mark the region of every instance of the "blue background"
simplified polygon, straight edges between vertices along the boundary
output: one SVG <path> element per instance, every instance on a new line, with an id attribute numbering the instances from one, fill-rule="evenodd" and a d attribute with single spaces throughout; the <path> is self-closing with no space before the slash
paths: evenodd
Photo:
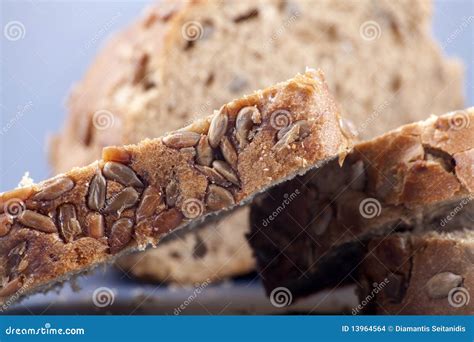
<path id="1" fill-rule="evenodd" d="M 66 113 L 65 100 L 72 84 L 81 78 L 101 44 L 111 33 L 124 26 L 140 13 L 147 1 L 1 1 L 1 49 L 0 53 L 1 73 L 0 96 L 1 128 L 4 133 L 0 135 L 0 191 L 4 191 L 17 185 L 21 176 L 27 170 L 37 182 L 50 175 L 47 159 L 47 137 L 62 127 Z M 469 0 L 435 1 L 433 27 L 435 35 L 444 48 L 447 55 L 456 56 L 463 59 L 466 66 L 466 105 L 474 105 L 474 0 Z M 17 41 L 8 41 L 3 34 L 4 25 L 13 20 L 20 21 L 25 27 L 25 37 Z M 18 114 L 19 109 L 31 102 L 32 106 L 8 129 L 4 129 Z M 470 24 L 453 39 L 448 39 L 460 26 L 463 21 Z"/>

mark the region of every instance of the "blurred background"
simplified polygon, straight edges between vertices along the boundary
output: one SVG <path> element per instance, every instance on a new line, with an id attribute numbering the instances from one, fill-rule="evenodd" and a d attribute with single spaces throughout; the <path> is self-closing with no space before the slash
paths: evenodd
<path id="1" fill-rule="evenodd" d="M 1 0 L 1 26 L 2 30 L 0 52 L 1 76 L 0 89 L 0 192 L 16 187 L 25 171 L 37 182 L 51 175 L 47 157 L 48 137 L 60 130 L 66 116 L 66 99 L 73 84 L 81 79 L 103 42 L 112 34 L 132 21 L 150 1 L 123 0 L 119 1 L 17 1 Z M 474 0 L 435 0 L 434 4 L 433 33 L 446 55 L 462 59 L 466 68 L 465 89 L 466 106 L 474 106 Z M 120 289 L 122 303 L 134 303 L 137 310 L 130 313 L 146 313 L 148 309 L 153 312 L 157 299 L 164 314 L 173 314 L 177 304 L 195 293 L 195 289 L 179 290 L 131 281 L 127 274 L 104 268 L 91 277 L 81 278 L 77 284 L 86 290 L 80 294 L 89 301 L 92 291 Z M 271 309 L 254 275 L 217 288 L 209 287 L 203 297 L 187 306 L 187 313 L 244 313 L 249 310 L 265 312 Z M 71 307 L 67 305 L 76 294 L 72 294 L 74 285 L 68 284 L 58 294 L 49 292 L 47 300 L 42 294 L 31 297 L 17 308 L 18 312 L 43 313 L 67 312 L 72 313 L 90 312 L 90 307 Z M 327 296 L 323 293 L 292 308 L 296 311 L 306 310 L 316 303 L 323 309 L 337 306 L 338 296 Z M 18 36 L 14 39 L 7 39 L 5 30 L 14 28 Z M 96 288 L 106 276 L 109 288 Z M 43 303 L 50 300 L 52 306 L 35 306 L 34 303 Z M 94 311 L 102 306 L 95 303 Z M 166 296 L 159 295 L 166 290 Z M 242 298 L 238 303 L 234 298 Z"/>

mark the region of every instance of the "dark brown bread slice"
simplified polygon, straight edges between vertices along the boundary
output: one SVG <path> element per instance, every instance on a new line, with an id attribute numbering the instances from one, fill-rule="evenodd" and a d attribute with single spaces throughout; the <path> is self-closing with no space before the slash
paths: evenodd
<path id="1" fill-rule="evenodd" d="M 462 230 L 452 233 L 402 234 L 397 234 L 384 238 L 374 238 L 368 245 L 368 253 L 360 267 L 359 290 L 360 301 L 365 304 L 360 306 L 360 312 L 379 314 L 468 315 L 474 315 L 474 230 Z M 474 214 L 471 218 L 471 229 L 474 222 Z"/>
<path id="2" fill-rule="evenodd" d="M 310 70 L 288 81 L 233 101 L 225 105 L 211 116 L 196 121 L 187 127 L 157 139 L 145 140 L 138 144 L 103 149 L 103 159 L 86 167 L 78 168 L 36 185 L 3 193 L 0 198 L 0 277 L 2 281 L 0 297 L 2 301 L 32 292 L 103 262 L 110 261 L 124 252 L 156 244 L 161 237 L 176 229 L 197 224 L 210 214 L 229 210 L 250 200 L 256 193 L 308 169 L 346 150 L 349 142 L 341 128 L 341 120 L 336 106 L 329 94 L 322 73 Z M 200 165 L 205 154 L 211 158 L 211 166 Z"/>
<path id="3" fill-rule="evenodd" d="M 401 127 L 376 139 L 356 145 L 346 158 L 342 169 L 335 160 L 315 170 L 271 190 L 256 199 L 251 211 L 252 230 L 248 238 L 257 258 L 258 266 L 268 293 L 278 286 L 288 287 L 294 298 L 304 296 L 324 288 L 353 281 L 353 274 L 365 254 L 366 243 L 371 237 L 401 231 L 443 230 L 448 231 L 465 227 L 472 228 L 472 222 L 468 214 L 474 212 L 474 202 L 467 201 L 464 210 L 449 219 L 444 218 L 474 192 L 473 164 L 474 158 L 474 107 Z"/>

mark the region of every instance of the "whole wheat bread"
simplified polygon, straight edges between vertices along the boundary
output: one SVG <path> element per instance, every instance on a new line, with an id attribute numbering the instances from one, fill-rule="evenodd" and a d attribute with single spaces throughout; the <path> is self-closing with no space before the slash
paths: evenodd
<path id="1" fill-rule="evenodd" d="M 55 172 L 63 172 L 74 166 L 85 165 L 99 157 L 105 145 L 135 143 L 145 138 L 152 138 L 186 124 L 236 97 L 301 72 L 308 65 L 320 65 L 327 72 L 329 85 L 359 131 L 362 138 L 369 138 L 405 123 L 421 119 L 430 113 L 439 114 L 462 106 L 462 69 L 457 61 L 445 59 L 430 36 L 430 1 L 388 0 L 379 1 L 363 0 L 357 1 L 335 0 L 245 1 L 165 1 L 151 7 L 127 29 L 113 37 L 101 51 L 81 82 L 76 85 L 69 100 L 69 114 L 64 131 L 51 142 L 51 159 Z M 216 235 L 203 232 L 201 237 L 191 234 L 173 244 L 169 242 L 139 258 L 145 264 L 135 264 L 137 274 L 155 262 L 164 265 L 161 270 L 148 270 L 159 280 L 184 282 L 218 278 L 249 271 L 253 266 L 250 250 L 244 242 L 248 226 L 232 223 L 248 220 L 244 212 L 219 224 L 220 239 L 205 238 Z M 208 251 L 205 258 L 195 258 L 194 245 Z"/>
<path id="2" fill-rule="evenodd" d="M 161 138 L 147 139 L 138 144 L 104 148 L 102 159 L 88 166 L 74 169 L 41 183 L 0 194 L 0 303 L 11 300 L 58 282 L 101 263 L 113 261 L 116 257 L 128 251 L 156 244 L 164 236 L 177 229 L 195 225 L 211 214 L 223 213 L 247 202 L 257 193 L 318 165 L 334 155 L 345 154 L 350 142 L 341 126 L 342 120 L 320 71 L 310 70 L 304 74 L 226 104 L 212 115 L 195 121 L 185 128 L 170 133 Z"/>

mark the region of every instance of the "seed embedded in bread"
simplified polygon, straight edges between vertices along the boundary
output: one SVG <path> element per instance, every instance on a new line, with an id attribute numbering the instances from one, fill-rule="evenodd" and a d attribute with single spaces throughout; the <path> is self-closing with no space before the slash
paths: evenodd
<path id="1" fill-rule="evenodd" d="M 90 183 L 89 187 L 88 198 L 87 203 L 89 208 L 93 210 L 98 211 L 103 208 L 105 204 L 106 196 L 106 181 L 102 174 L 102 172 L 98 171 Z"/>
<path id="2" fill-rule="evenodd" d="M 197 146 L 196 147 L 196 163 L 203 166 L 210 166 L 213 160 L 213 151 L 210 145 L 208 140 L 207 135 L 202 135 Z"/>
<path id="3" fill-rule="evenodd" d="M 209 143 L 212 148 L 216 148 L 218 147 L 222 137 L 225 135 L 227 129 L 228 121 L 227 108 L 224 106 L 220 111 L 215 114 L 212 120 L 209 128 L 208 137 Z"/>
<path id="4" fill-rule="evenodd" d="M 33 196 L 30 200 L 36 201 L 51 200 L 55 199 L 59 197 L 70 190 L 74 187 L 74 182 L 70 178 L 66 177 L 60 177 L 46 183 L 44 183 L 42 189 Z"/>
<path id="5" fill-rule="evenodd" d="M 113 196 L 108 200 L 103 212 L 109 214 L 116 214 L 120 215 L 126 209 L 134 207 L 138 201 L 140 196 L 139 192 L 132 187 L 126 187 L 118 193 Z"/>
<path id="6" fill-rule="evenodd" d="M 59 207 L 58 219 L 59 221 L 59 228 L 60 232 L 64 239 L 66 243 L 74 240 L 78 236 L 82 233 L 82 230 L 79 222 L 77 219 L 76 210 L 73 204 L 67 203 Z"/>
<path id="7" fill-rule="evenodd" d="M 201 137 L 199 133 L 188 131 L 176 131 L 171 133 L 163 138 L 163 143 L 167 146 L 173 148 L 178 148 L 176 149 L 182 148 L 191 147 L 196 145 Z"/>
<path id="8" fill-rule="evenodd" d="M 208 190 L 206 197 L 206 206 L 211 210 L 215 211 L 229 206 L 234 205 L 235 201 L 233 196 L 231 192 L 222 187 L 216 185 L 210 184 Z"/>
<path id="9" fill-rule="evenodd" d="M 26 210 L 22 212 L 18 218 L 18 222 L 28 227 L 47 233 L 52 233 L 57 232 L 57 228 L 54 222 L 49 216 L 43 215 L 31 210 Z"/>
<path id="10" fill-rule="evenodd" d="M 429 279 L 426 285 L 426 288 L 428 296 L 434 299 L 444 298 L 448 296 L 449 292 L 454 288 L 459 286 L 462 281 L 462 276 L 455 274 L 451 272 L 443 272 L 435 275 Z"/>
<path id="11" fill-rule="evenodd" d="M 135 172 L 129 167 L 121 163 L 115 162 L 106 162 L 103 168 L 103 173 L 106 178 L 116 181 L 120 183 L 125 186 L 131 186 L 140 188 L 144 186 L 143 184 L 137 176 Z"/>

